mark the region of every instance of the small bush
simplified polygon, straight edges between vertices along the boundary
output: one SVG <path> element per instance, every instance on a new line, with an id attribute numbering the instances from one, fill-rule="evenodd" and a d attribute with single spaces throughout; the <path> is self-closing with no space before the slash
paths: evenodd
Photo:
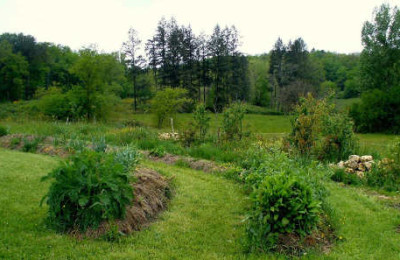
<path id="1" fill-rule="evenodd" d="M 102 153 L 87 150 L 74 156 L 66 162 L 61 163 L 61 165 L 41 180 L 54 179 L 54 181 L 51 185 L 49 191 L 41 201 L 45 200 L 49 207 L 48 214 L 48 218 L 49 222 L 56 230 L 64 232 L 76 228 L 83 231 L 90 227 L 95 228 L 103 221 L 125 218 L 125 207 L 130 204 L 133 198 L 133 190 L 130 182 L 131 176 L 127 169 L 132 167 L 135 163 L 130 160 L 131 156 L 126 156 L 122 151 L 119 155 Z M 129 159 L 129 163 L 122 162 Z M 137 160 L 134 155 L 132 160 Z"/>
<path id="2" fill-rule="evenodd" d="M 350 174 L 344 171 L 346 170 L 342 169 L 336 169 L 331 177 L 332 180 L 336 182 L 341 182 L 345 184 L 358 185 L 362 184 L 362 180 L 355 174 Z"/>
<path id="3" fill-rule="evenodd" d="M 92 149 L 97 152 L 105 152 L 107 148 L 107 146 L 106 141 L 104 137 L 99 137 L 101 138 L 93 138 L 92 141 Z"/>
<path id="4" fill-rule="evenodd" d="M 159 157 L 163 157 L 166 153 L 165 148 L 162 146 L 158 146 L 150 150 L 150 155 L 152 156 Z"/>
<path id="5" fill-rule="evenodd" d="M 204 104 L 198 104 L 196 108 L 193 115 L 193 117 L 194 115 L 195 125 L 199 132 L 199 136 L 200 140 L 204 142 L 205 139 L 208 131 L 209 130 L 210 120 L 211 119 L 207 114 L 206 108 Z"/>
<path id="6" fill-rule="evenodd" d="M 195 134 L 196 136 L 196 131 L 194 127 L 193 123 L 190 122 L 186 128 L 185 128 L 180 137 L 180 141 L 184 147 L 190 147 L 196 141 Z"/>
<path id="7" fill-rule="evenodd" d="M 386 163 L 382 163 L 382 160 L 378 167 L 375 167 L 370 171 L 366 173 L 366 181 L 369 186 L 375 187 L 383 189 L 387 191 L 400 191 L 400 165 L 395 162 L 396 161 L 388 160 Z"/>
<path id="8" fill-rule="evenodd" d="M 189 101 L 185 96 L 187 94 L 187 90 L 178 88 L 165 88 L 165 89 L 158 91 L 154 97 L 151 101 L 151 110 L 154 114 L 156 118 L 158 128 L 161 128 L 164 122 L 170 117 L 175 117 L 175 115 L 183 106 L 183 105 Z"/>
<path id="9" fill-rule="evenodd" d="M 284 234 L 295 233 L 303 236 L 309 233 L 316 227 L 321 211 L 321 203 L 314 198 L 311 188 L 305 183 L 295 177 L 282 174 L 271 176 L 267 176 L 252 194 L 253 206 L 249 218 L 247 232 L 251 249 L 254 250 L 268 251 L 274 248 L 279 235 Z"/>
<path id="10" fill-rule="evenodd" d="M 124 166 L 124 170 L 127 172 L 134 170 L 135 166 L 138 164 L 141 157 L 140 152 L 136 149 L 132 147 L 128 146 L 127 146 L 115 152 L 115 161 L 120 164 Z"/>
<path id="11" fill-rule="evenodd" d="M 15 137 L 11 139 L 10 144 L 11 149 L 15 149 L 21 142 L 21 138 L 19 137 Z"/>
<path id="12" fill-rule="evenodd" d="M 246 110 L 244 105 L 241 103 L 233 103 L 230 107 L 226 108 L 223 113 L 223 125 L 222 125 L 224 136 L 227 141 L 230 141 L 236 139 L 241 139 L 243 136 L 243 121 Z"/>
<path id="13" fill-rule="evenodd" d="M 0 125 L 0 137 L 3 136 L 7 135 L 8 133 L 8 129 L 5 127 Z"/>
<path id="14" fill-rule="evenodd" d="M 22 151 L 27 152 L 33 152 L 33 153 L 37 151 L 39 143 L 41 142 L 42 138 L 36 137 L 32 139 L 26 138 L 23 139 L 23 144 Z"/>
<path id="15" fill-rule="evenodd" d="M 341 114 L 336 111 L 328 98 L 317 100 L 310 93 L 307 97 L 300 100 L 300 104 L 295 107 L 294 116 L 292 123 L 292 131 L 289 136 L 288 141 L 292 145 L 296 152 L 305 157 L 317 158 L 326 161 L 338 161 L 345 158 L 354 153 L 358 147 L 358 143 L 353 131 L 353 123 L 347 115 Z"/>

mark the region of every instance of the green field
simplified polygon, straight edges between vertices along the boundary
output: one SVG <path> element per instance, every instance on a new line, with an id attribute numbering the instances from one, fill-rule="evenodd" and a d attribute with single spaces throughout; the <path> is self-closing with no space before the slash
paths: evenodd
<path id="1" fill-rule="evenodd" d="M 0 188 L 2 192 L 0 207 L 0 258 L 7 259 L 167 259 L 258 259 L 285 258 L 277 255 L 250 255 L 245 253 L 242 243 L 245 235 L 243 222 L 246 206 L 249 202 L 240 185 L 220 177 L 188 169 L 156 163 L 144 162 L 147 167 L 151 167 L 165 174 L 175 177 L 176 193 L 166 212 L 162 213 L 161 217 L 147 229 L 124 238 L 118 242 L 107 242 L 103 240 L 85 240 L 79 241 L 67 235 L 58 234 L 47 228 L 44 222 L 47 208 L 39 206 L 40 199 L 47 191 L 48 183 L 40 182 L 40 178 L 45 175 L 58 164 L 58 159 L 41 155 L 8 151 L 0 148 Z M 344 188 L 337 184 L 327 184 L 331 194 L 328 200 L 335 208 L 338 241 L 326 254 L 310 251 L 306 256 L 311 259 L 398 259 L 400 255 L 400 234 L 395 231 L 400 222 L 400 213 L 397 209 L 389 208 L 373 197 L 366 195 L 363 190 L 352 188 Z"/>

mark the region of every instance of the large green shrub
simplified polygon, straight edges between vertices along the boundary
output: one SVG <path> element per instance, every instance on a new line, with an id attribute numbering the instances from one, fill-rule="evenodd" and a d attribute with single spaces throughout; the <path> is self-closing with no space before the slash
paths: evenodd
<path id="1" fill-rule="evenodd" d="M 84 88 L 80 86 L 74 86 L 71 90 L 64 92 L 60 89 L 54 87 L 40 93 L 40 98 L 38 104 L 40 111 L 45 115 L 55 119 L 59 119 L 63 120 L 67 119 L 71 120 L 92 119 L 106 119 L 111 111 L 113 105 L 117 103 L 118 98 L 112 93 L 107 93 L 105 94 L 98 92 L 91 93 L 91 95 L 87 96 Z"/>
<path id="2" fill-rule="evenodd" d="M 288 176 L 284 174 L 278 174 L 271 176 L 267 176 L 252 194 L 253 206 L 249 218 L 247 232 L 251 249 L 265 251 L 273 249 L 277 242 L 279 234 L 286 234 L 295 233 L 302 236 L 309 233 L 316 227 L 321 211 L 321 205 L 320 201 L 316 200 L 310 187 L 299 179 L 293 176 Z"/>
<path id="3" fill-rule="evenodd" d="M 131 179 L 131 171 L 136 164 L 136 155 L 135 151 L 123 150 L 114 154 L 109 154 L 90 151 L 84 151 L 74 156 L 66 162 L 64 162 L 43 179 L 54 179 L 47 194 L 44 198 L 49 207 L 48 214 L 48 219 L 51 225 L 59 231 L 67 231 L 74 228 L 85 230 L 90 227 L 95 228 L 103 221 L 124 218 L 125 214 L 125 207 L 130 204 L 133 198 L 133 190 L 130 183 Z"/>
<path id="4" fill-rule="evenodd" d="M 175 117 L 175 115 L 183 106 L 189 100 L 184 96 L 187 94 L 187 90 L 178 88 L 165 88 L 165 89 L 158 91 L 154 97 L 151 101 L 151 110 L 154 114 L 156 118 L 158 128 L 161 128 L 163 124 L 168 117 Z"/>
<path id="5" fill-rule="evenodd" d="M 312 156 L 321 160 L 328 160 L 335 161 L 347 158 L 350 154 L 354 153 L 357 148 L 357 141 L 353 131 L 353 122 L 347 115 L 339 113 L 335 110 L 334 105 L 330 103 L 328 97 L 320 100 L 314 98 L 310 93 L 308 96 L 300 100 L 300 104 L 296 106 L 292 123 L 292 130 L 288 139 L 293 148 L 302 156 L 308 157 Z"/>
<path id="6" fill-rule="evenodd" d="M 384 91 L 383 90 L 375 89 L 362 94 L 360 103 L 355 103 L 351 108 L 350 115 L 355 122 L 356 130 L 360 132 L 383 132 L 399 134 L 400 132 L 400 86 L 396 86 Z"/>
<path id="7" fill-rule="evenodd" d="M 334 161 L 341 160 L 346 158 L 350 155 L 353 154 L 358 147 L 358 142 L 353 130 L 353 121 L 346 114 L 336 113 L 330 113 L 330 115 L 322 117 L 321 138 L 321 147 L 317 150 L 318 158 L 323 160 Z"/>

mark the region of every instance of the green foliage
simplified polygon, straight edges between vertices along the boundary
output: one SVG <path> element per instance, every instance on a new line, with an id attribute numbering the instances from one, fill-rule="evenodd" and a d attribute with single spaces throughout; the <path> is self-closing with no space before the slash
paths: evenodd
<path id="1" fill-rule="evenodd" d="M 338 91 L 338 87 L 336 83 L 331 81 L 325 81 L 321 83 L 321 91 L 323 95 L 328 95 L 333 92 L 333 93 L 337 91 Z"/>
<path id="2" fill-rule="evenodd" d="M 322 137 L 322 146 L 318 152 L 318 158 L 324 160 L 331 161 L 335 161 L 347 158 L 352 154 L 358 149 L 358 141 L 353 131 L 353 123 L 349 116 L 345 114 L 337 113 L 332 113 L 328 116 L 322 117 L 322 127 L 321 131 Z"/>
<path id="3" fill-rule="evenodd" d="M 323 116 L 328 116 L 330 107 L 328 105 L 325 100 L 318 100 L 314 98 L 310 93 L 306 98 L 302 98 L 299 105 L 297 105 L 294 111 L 294 117 L 292 123 L 292 131 L 290 134 L 289 139 L 292 144 L 301 155 L 309 156 L 312 152 L 316 145 L 318 138 L 319 133 L 321 130 L 321 120 Z"/>
<path id="4" fill-rule="evenodd" d="M 130 183 L 131 179 L 131 171 L 136 163 L 136 156 L 131 156 L 135 152 L 120 152 L 116 154 L 112 154 L 100 153 L 92 151 L 83 151 L 65 162 L 42 179 L 54 179 L 47 194 L 42 201 L 45 200 L 49 207 L 48 214 L 48 220 L 51 225 L 59 231 L 64 232 L 74 228 L 78 228 L 83 231 L 89 228 L 96 228 L 103 221 L 125 218 L 125 207 L 130 204 L 133 198 L 133 191 Z"/>
<path id="5" fill-rule="evenodd" d="M 246 112 L 244 104 L 238 102 L 232 104 L 227 108 L 224 110 L 223 114 L 223 118 L 222 127 L 225 140 L 230 141 L 237 139 L 242 139 L 243 135 L 243 121 L 245 113 Z"/>
<path id="6" fill-rule="evenodd" d="M 305 183 L 295 177 L 285 175 L 284 173 L 265 177 L 251 196 L 253 203 L 248 222 L 247 232 L 252 251 L 253 250 L 269 251 L 275 247 L 279 234 L 286 234 L 295 233 L 303 236 L 309 233 L 316 227 L 321 211 L 321 203 L 316 200 L 310 187 Z"/>
<path id="7" fill-rule="evenodd" d="M 398 116 L 400 113 L 400 85 L 386 90 L 375 89 L 371 91 L 366 92 L 361 95 L 361 102 L 352 105 L 350 112 L 350 116 L 354 119 L 357 131 L 362 132 L 375 132 L 400 133 L 400 117 Z"/>
<path id="8" fill-rule="evenodd" d="M 68 119 L 68 120 L 97 119 L 107 119 L 110 111 L 117 102 L 118 98 L 114 95 L 112 93 L 104 94 L 97 92 L 90 93 L 90 96 L 86 96 L 87 92 L 82 86 L 74 86 L 72 89 L 65 93 L 64 94 L 60 88 L 50 88 L 39 95 L 41 96 L 38 106 L 41 112 L 47 116 L 55 119 L 64 120 Z"/>
<path id="9" fill-rule="evenodd" d="M 26 77 L 28 74 L 28 64 L 24 57 L 19 53 L 15 55 L 12 51 L 12 47 L 10 43 L 6 41 L 2 41 L 0 37 L 0 101 L 8 100 L 13 101 L 21 99 L 24 95 L 24 86 Z"/>
<path id="10" fill-rule="evenodd" d="M 204 141 L 210 126 L 210 122 L 211 116 L 210 118 L 207 114 L 206 108 L 204 104 L 198 104 L 193 114 L 194 119 L 195 121 L 195 125 L 199 132 L 199 134 L 200 140 Z"/>
<path id="11" fill-rule="evenodd" d="M 366 180 L 366 183 L 370 186 L 374 187 L 388 191 L 400 191 L 400 165 L 393 161 L 388 161 L 385 165 L 381 165 L 377 167 L 374 167 L 371 171 L 367 172 L 365 176 Z"/>
<path id="12" fill-rule="evenodd" d="M 3 136 L 7 135 L 8 133 L 8 129 L 4 126 L 0 125 L 0 137 Z"/>
<path id="13" fill-rule="evenodd" d="M 164 147 L 162 146 L 158 146 L 150 150 L 150 155 L 153 156 L 158 157 L 162 157 L 166 155 L 166 152 Z"/>
<path id="14" fill-rule="evenodd" d="M 13 149 L 18 146 L 21 142 L 21 138 L 19 137 L 15 137 L 11 139 L 10 143 L 10 147 Z"/>
<path id="15" fill-rule="evenodd" d="M 327 160 L 336 161 L 347 157 L 354 152 L 357 147 L 357 141 L 353 132 L 353 124 L 349 117 L 343 114 L 337 112 L 327 98 L 320 100 L 315 99 L 310 93 L 307 97 L 300 100 L 300 104 L 294 109 L 294 117 L 292 123 L 292 131 L 289 137 L 289 141 L 300 155 L 308 157 L 313 156 L 321 160 Z"/>
<path id="16" fill-rule="evenodd" d="M 157 127 L 161 128 L 165 120 L 170 117 L 174 117 L 175 115 L 182 107 L 188 100 L 188 99 L 184 97 L 187 93 L 187 90 L 176 88 L 175 89 L 171 88 L 165 88 L 165 89 L 158 91 L 154 97 L 151 101 L 151 111 L 155 114 L 157 122 Z"/>
<path id="17" fill-rule="evenodd" d="M 367 90 L 378 89 L 385 91 L 400 84 L 400 42 L 398 38 L 400 29 L 400 11 L 397 7 L 391 8 L 389 4 L 383 4 L 374 11 L 374 16 L 371 22 L 368 21 L 364 23 L 362 31 L 362 41 L 364 48 L 361 55 L 360 64 L 361 79 L 362 87 Z"/>
<path id="18" fill-rule="evenodd" d="M 191 121 L 185 128 L 179 138 L 180 140 L 180 141 L 184 147 L 190 147 L 196 140 L 196 129 L 193 123 Z"/>
<path id="19" fill-rule="evenodd" d="M 333 174 L 332 173 L 331 179 L 336 182 L 341 182 L 345 184 L 358 185 L 362 184 L 364 182 L 355 174 L 350 174 L 344 171 L 346 170 L 343 169 L 336 169 Z"/>
<path id="20" fill-rule="evenodd" d="M 36 152 L 36 151 L 38 148 L 39 143 L 43 140 L 42 139 L 41 137 L 27 138 L 28 137 L 24 138 L 23 139 L 23 144 L 22 151 L 27 152 Z"/>

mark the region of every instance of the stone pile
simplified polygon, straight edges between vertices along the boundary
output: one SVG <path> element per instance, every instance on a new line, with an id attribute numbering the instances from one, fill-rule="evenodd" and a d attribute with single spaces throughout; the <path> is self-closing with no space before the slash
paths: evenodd
<path id="1" fill-rule="evenodd" d="M 179 138 L 179 134 L 175 132 L 171 133 L 160 133 L 158 137 L 159 137 L 160 140 L 178 140 Z"/>
<path id="2" fill-rule="evenodd" d="M 372 169 L 374 162 L 373 157 L 370 155 L 359 156 L 357 155 L 350 155 L 348 160 L 346 161 L 341 161 L 337 164 L 338 168 L 345 169 L 345 172 L 352 174 L 356 174 L 360 178 L 364 177 L 366 171 L 368 171 Z"/>

